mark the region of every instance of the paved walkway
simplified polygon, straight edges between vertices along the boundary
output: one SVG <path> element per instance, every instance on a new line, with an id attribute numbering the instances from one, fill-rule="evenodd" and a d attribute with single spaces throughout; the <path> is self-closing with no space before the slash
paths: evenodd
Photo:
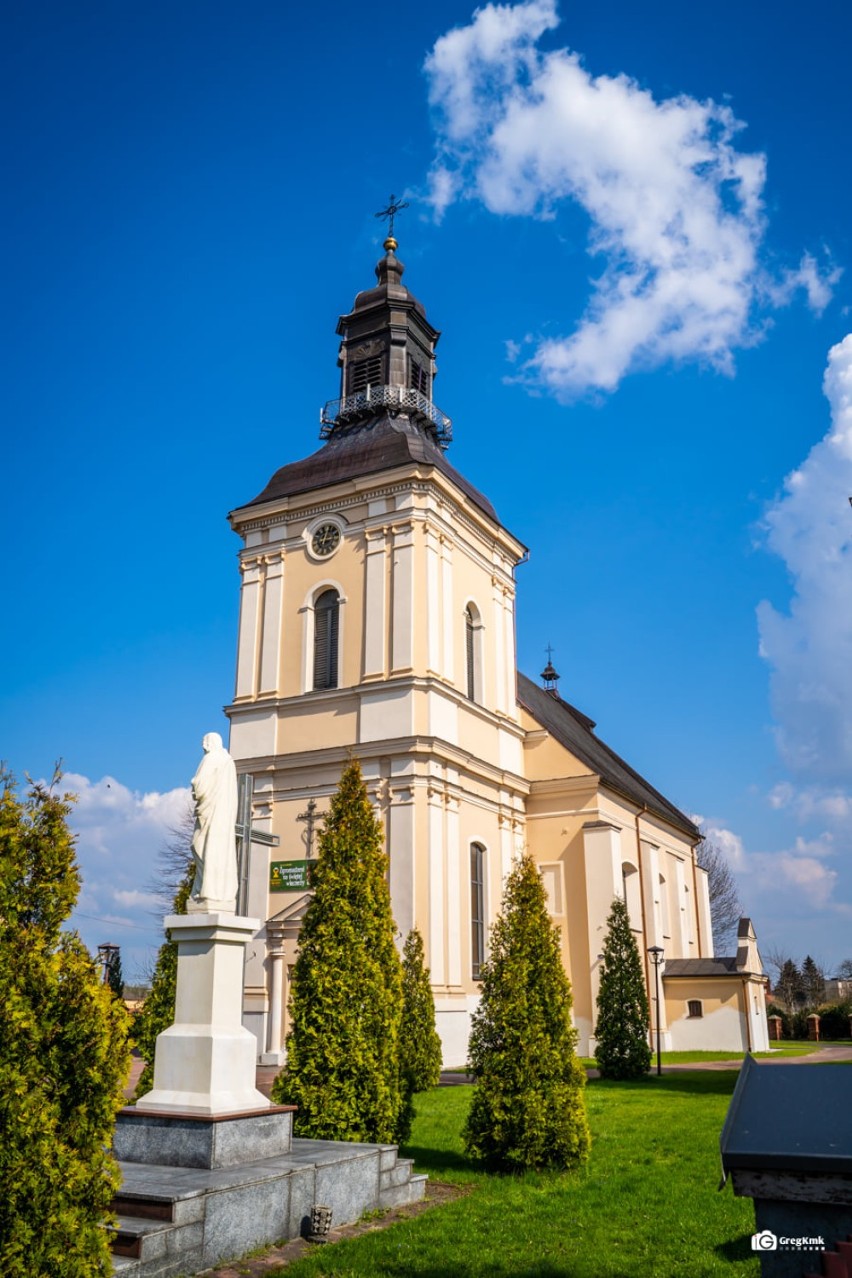
<path id="1" fill-rule="evenodd" d="M 788 1056 L 782 1053 L 772 1057 L 761 1057 L 761 1063 L 800 1065 L 852 1061 L 852 1041 L 848 1046 L 825 1046 L 812 1053 L 795 1056 Z M 694 1070 L 728 1070 L 741 1068 L 742 1058 L 708 1062 L 701 1061 L 684 1063 L 663 1064 L 662 1069 L 663 1074 Z M 275 1066 L 257 1066 L 256 1086 L 264 1095 L 269 1096 L 272 1084 L 280 1068 Z M 447 1070 L 441 1074 L 441 1086 L 456 1086 L 472 1083 L 472 1078 L 461 1070 Z M 125 1094 L 129 1099 L 132 1095 L 144 1063 L 134 1055 L 130 1078 Z M 597 1077 L 597 1071 L 591 1068 L 587 1070 L 589 1077 Z"/>

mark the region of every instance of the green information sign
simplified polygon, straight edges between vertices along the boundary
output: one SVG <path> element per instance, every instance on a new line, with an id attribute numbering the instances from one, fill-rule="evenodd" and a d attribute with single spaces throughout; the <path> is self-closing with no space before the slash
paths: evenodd
<path id="1" fill-rule="evenodd" d="M 307 860 L 295 860 L 293 861 L 273 861 L 270 866 L 270 878 L 269 891 L 274 892 L 284 892 L 306 890 L 308 885 Z"/>

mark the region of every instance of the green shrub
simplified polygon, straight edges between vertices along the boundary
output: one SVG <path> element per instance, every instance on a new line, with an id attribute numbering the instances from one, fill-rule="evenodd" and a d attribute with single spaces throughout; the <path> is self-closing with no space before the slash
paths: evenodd
<path id="1" fill-rule="evenodd" d="M 820 1017 L 820 1039 L 834 1040 L 850 1038 L 850 1016 L 852 1016 L 852 1003 L 846 1002 L 839 1004 L 824 1004 L 816 1009 Z"/>
<path id="2" fill-rule="evenodd" d="M 506 879 L 501 912 L 490 933 L 490 955 L 481 970 L 482 998 L 474 1016 L 469 1048 L 470 1068 L 476 1083 L 464 1134 L 466 1149 L 484 1162 L 489 1170 L 511 1171 L 545 1167 L 564 1168 L 576 1166 L 588 1156 L 590 1141 L 584 1103 L 585 1074 L 575 1054 L 576 1034 L 571 1022 L 571 988 L 561 963 L 558 935 L 548 916 L 543 885 L 533 859 L 525 853 Z"/>
<path id="3" fill-rule="evenodd" d="M 441 1043 L 435 1027 L 435 1012 L 429 970 L 425 967 L 423 941 L 418 930 L 414 929 L 408 934 L 403 951 L 403 1009 L 400 1039 L 400 1069 L 403 1103 L 397 1128 L 396 1140 L 403 1141 L 409 1139 L 414 1113 L 413 1096 L 437 1085 L 440 1079 L 442 1058 Z"/>
<path id="4" fill-rule="evenodd" d="M 596 1045 L 595 1058 L 602 1078 L 633 1079 L 644 1076 L 650 1068 L 651 1052 L 649 1041 L 649 1012 L 641 961 L 625 901 L 617 897 L 613 901 L 607 922 L 608 930 L 604 940 L 597 1005 Z"/>
<path id="5" fill-rule="evenodd" d="M 287 1064 L 273 1084 L 273 1100 L 298 1105 L 294 1128 L 298 1135 L 322 1139 L 385 1142 L 395 1139 L 402 1103 L 399 1054 L 399 1039 L 402 1010 L 402 968 L 395 945 L 382 828 L 373 811 L 357 761 L 346 767 L 319 838 L 319 856 L 310 879 L 314 894 L 303 921 L 290 995 L 291 1029 L 287 1039 Z"/>
<path id="6" fill-rule="evenodd" d="M 113 1272 L 108 1239 L 109 1205 L 121 1177 L 110 1151 L 116 1112 L 124 1103 L 123 1089 L 128 1074 L 127 1017 L 76 934 L 61 933 L 61 926 L 75 904 L 80 882 L 67 820 L 72 800 L 34 783 L 22 800 L 9 774 L 0 776 L 0 1132 L 0 1273 L 6 1278 L 91 1278 Z"/>

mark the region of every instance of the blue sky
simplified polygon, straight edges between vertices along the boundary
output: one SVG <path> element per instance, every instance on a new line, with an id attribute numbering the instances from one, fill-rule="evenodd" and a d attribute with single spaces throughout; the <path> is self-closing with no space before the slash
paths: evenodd
<path id="1" fill-rule="evenodd" d="M 371 280 L 382 231 L 373 214 L 394 190 L 411 203 L 397 226 L 407 282 L 442 332 L 435 400 L 454 420 L 453 464 L 484 490 L 532 555 L 518 573 L 519 664 L 535 677 L 551 642 L 564 696 L 597 719 L 599 734 L 685 810 L 702 816 L 730 853 L 762 946 L 816 954 L 829 968 L 852 952 L 852 345 L 848 164 L 850 12 L 844 4 L 749 3 L 570 6 L 541 0 L 479 12 L 461 3 L 295 7 L 261 1 L 248 8 L 230 3 L 21 5 L 8 16 L 1 81 L 4 101 L 3 304 L 4 540 L 7 554 L 0 751 L 18 774 L 46 775 L 60 756 L 80 799 L 76 820 L 86 881 L 78 921 L 87 943 L 118 940 L 132 972 L 159 939 L 147 886 L 164 827 L 177 818 L 203 732 L 220 727 L 232 690 L 239 576 L 226 512 L 254 497 L 277 466 L 315 450 L 320 403 L 337 395 L 335 319 Z"/>

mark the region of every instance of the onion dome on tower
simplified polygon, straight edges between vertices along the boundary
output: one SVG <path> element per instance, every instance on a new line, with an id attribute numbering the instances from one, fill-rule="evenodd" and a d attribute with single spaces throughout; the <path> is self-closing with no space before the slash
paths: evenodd
<path id="1" fill-rule="evenodd" d="M 423 305 L 402 282 L 405 267 L 396 255 L 398 244 L 394 236 L 391 232 L 383 242 L 385 253 L 375 266 L 376 286 L 358 293 L 351 310 L 338 320 L 340 384 L 339 398 L 327 402 L 320 412 L 320 436 L 325 446 L 309 457 L 281 468 L 249 506 L 410 463 L 437 467 L 490 518 L 498 520 L 491 503 L 446 461 L 445 451 L 452 439 L 452 420 L 436 406 L 431 395 L 436 374 L 435 349 L 441 333 L 428 321 Z M 392 196 L 390 208 L 378 217 L 399 211 Z"/>

